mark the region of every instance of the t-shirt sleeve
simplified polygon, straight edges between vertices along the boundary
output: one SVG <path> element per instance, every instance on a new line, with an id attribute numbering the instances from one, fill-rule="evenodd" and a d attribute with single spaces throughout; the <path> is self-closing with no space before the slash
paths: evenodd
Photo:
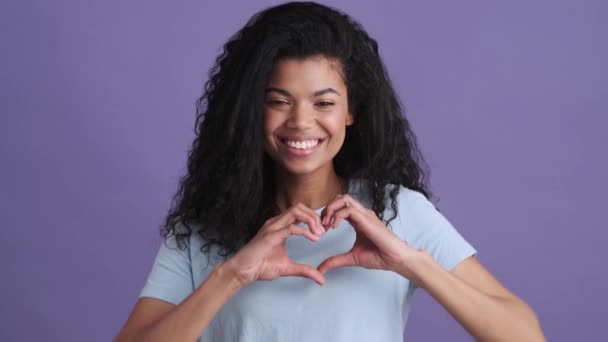
<path id="1" fill-rule="evenodd" d="M 173 235 L 161 244 L 161 245 L 145 284 L 138 297 L 152 297 L 175 304 L 181 303 L 189 294 L 193 292 L 193 281 L 190 254 L 188 247 L 184 250 L 177 248 L 177 244 Z"/>
<path id="2" fill-rule="evenodd" d="M 476 254 L 476 250 L 435 207 L 424 195 L 416 191 L 402 188 L 398 198 L 399 217 L 402 225 L 402 239 L 411 246 L 420 250 L 423 250 L 430 254 L 434 260 L 440 264 L 443 268 L 449 271 L 459 263 L 467 258 Z"/>

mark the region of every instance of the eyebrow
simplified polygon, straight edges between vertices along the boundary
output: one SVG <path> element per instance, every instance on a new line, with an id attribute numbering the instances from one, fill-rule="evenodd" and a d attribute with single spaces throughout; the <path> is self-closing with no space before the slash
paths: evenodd
<path id="1" fill-rule="evenodd" d="M 328 88 L 316 91 L 312 94 L 312 97 L 316 97 L 329 93 L 333 93 L 339 96 L 341 95 L 338 92 L 332 88 Z M 278 88 L 271 87 L 267 87 L 265 93 L 274 92 L 276 92 L 289 97 L 292 97 L 290 93 L 286 90 Z"/>

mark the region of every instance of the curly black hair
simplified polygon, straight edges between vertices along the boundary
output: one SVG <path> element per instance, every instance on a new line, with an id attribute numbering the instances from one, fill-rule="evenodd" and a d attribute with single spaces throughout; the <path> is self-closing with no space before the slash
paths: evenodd
<path id="1" fill-rule="evenodd" d="M 187 174 L 181 178 L 170 209 L 161 231 L 165 239 L 174 235 L 180 248 L 185 248 L 194 229 L 203 241 L 202 252 L 209 251 L 210 246 L 217 245 L 221 255 L 226 256 L 235 252 L 252 238 L 267 219 L 280 213 L 275 201 L 276 189 L 273 164 L 263 147 L 263 126 L 264 92 L 274 63 L 281 58 L 303 58 L 320 55 L 340 62 L 348 93 L 348 107 L 354 118 L 354 124 L 347 127 L 344 144 L 333 160 L 335 173 L 348 182 L 354 178 L 366 179 L 365 186 L 375 214 L 387 224 L 397 216 L 396 198 L 400 187 L 388 185 L 400 185 L 419 192 L 430 198 L 431 194 L 426 183 L 428 169 L 416 144 L 416 139 L 393 88 L 385 67 L 380 57 L 377 43 L 358 22 L 339 10 L 312 2 L 291 2 L 266 9 L 254 15 L 243 28 L 231 37 L 209 72 L 203 95 L 198 99 L 196 108 L 195 137 L 188 155 Z M 389 220 L 383 218 L 387 196 L 390 197 L 393 214 Z"/>

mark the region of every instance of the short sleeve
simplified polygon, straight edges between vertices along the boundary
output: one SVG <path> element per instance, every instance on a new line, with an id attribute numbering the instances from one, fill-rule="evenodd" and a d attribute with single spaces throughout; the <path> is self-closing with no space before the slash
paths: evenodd
<path id="1" fill-rule="evenodd" d="M 476 250 L 435 207 L 423 194 L 406 188 L 402 188 L 398 199 L 399 217 L 401 221 L 403 238 L 409 245 L 420 250 L 423 250 L 430 254 L 434 260 L 440 264 L 443 268 L 449 271 L 459 263 L 467 258 L 476 254 Z"/>
<path id="2" fill-rule="evenodd" d="M 193 292 L 193 281 L 190 255 L 188 247 L 183 250 L 178 248 L 174 235 L 165 240 L 161 245 L 144 287 L 141 291 L 139 297 L 151 297 L 163 300 L 177 305 L 183 301 L 189 294 Z"/>

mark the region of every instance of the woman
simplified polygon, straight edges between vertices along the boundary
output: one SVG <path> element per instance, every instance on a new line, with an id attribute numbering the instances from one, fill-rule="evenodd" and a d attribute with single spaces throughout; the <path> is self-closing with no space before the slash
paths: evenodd
<path id="1" fill-rule="evenodd" d="M 341 12 L 315 3 L 288 3 L 259 12 L 225 45 L 198 104 L 197 135 L 189 154 L 187 175 L 183 178 L 162 231 L 165 238 L 143 291 L 117 341 L 282 341 L 401 341 L 414 289 L 424 288 L 477 340 L 532 341 L 545 340 L 532 309 L 505 288 L 474 258 L 475 250 L 431 204 L 419 150 L 378 53 L 377 44 L 360 25 Z"/>

